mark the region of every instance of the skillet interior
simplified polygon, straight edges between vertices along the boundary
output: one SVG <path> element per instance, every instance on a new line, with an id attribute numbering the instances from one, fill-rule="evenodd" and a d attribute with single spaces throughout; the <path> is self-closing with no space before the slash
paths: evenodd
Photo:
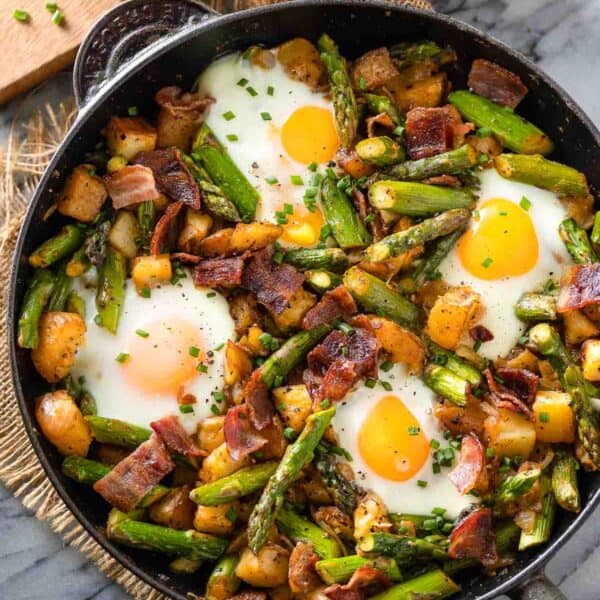
<path id="1" fill-rule="evenodd" d="M 28 352 L 16 348 L 15 315 L 22 300 L 29 271 L 24 258 L 60 226 L 60 216 L 54 216 L 45 224 L 42 219 L 64 177 L 99 140 L 101 130 L 111 115 L 125 112 L 128 106 L 137 105 L 143 115 L 154 115 L 153 94 L 162 86 L 177 82 L 184 87 L 190 87 L 195 78 L 216 56 L 258 43 L 272 46 L 292 37 L 301 36 L 314 40 L 325 30 L 338 41 L 345 56 L 352 58 L 371 48 L 408 39 L 431 38 L 441 44 L 450 44 L 459 54 L 458 66 L 450 75 L 456 87 L 465 87 L 466 73 L 462 67 L 478 56 L 493 60 L 520 75 L 530 91 L 518 110 L 548 133 L 558 147 L 553 157 L 584 171 L 594 192 L 600 192 L 600 170 L 593 168 L 599 157 L 600 137 L 593 126 L 562 90 L 536 71 L 535 67 L 502 45 L 485 37 L 469 27 L 446 17 L 382 4 L 348 3 L 323 3 L 314 1 L 268 7 L 226 17 L 195 29 L 162 46 L 161 54 L 140 61 L 136 72 L 125 72 L 98 94 L 84 111 L 53 160 L 37 191 L 20 237 L 15 257 L 8 318 L 14 375 L 20 404 L 30 436 L 49 476 L 66 502 L 90 533 L 120 561 L 154 586 L 180 600 L 185 600 L 187 592 L 202 593 L 202 575 L 172 577 L 167 568 L 168 561 L 150 554 L 113 546 L 103 535 L 108 506 L 94 492 L 65 478 L 60 471 L 61 458 L 39 432 L 33 418 L 33 398 L 48 388 L 33 369 Z M 516 584 L 546 561 L 593 509 L 600 497 L 600 474 L 587 474 L 580 482 L 584 510 L 577 520 L 560 511 L 552 543 L 539 552 L 520 553 L 514 565 L 492 579 L 472 572 L 459 579 L 465 588 L 461 598 L 491 598 Z"/>

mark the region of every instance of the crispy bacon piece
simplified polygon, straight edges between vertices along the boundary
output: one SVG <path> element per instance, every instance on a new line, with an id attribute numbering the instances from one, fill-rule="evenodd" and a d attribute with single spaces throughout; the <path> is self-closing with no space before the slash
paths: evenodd
<path id="1" fill-rule="evenodd" d="M 236 595 L 229 598 L 228 600 L 267 600 L 267 592 L 257 591 L 245 590 Z"/>
<path id="2" fill-rule="evenodd" d="M 362 591 L 358 590 L 352 590 L 346 589 L 340 584 L 333 584 L 323 590 L 323 594 L 330 600 L 365 600 L 365 595 Z"/>
<path id="3" fill-rule="evenodd" d="M 360 219 L 364 221 L 367 216 L 368 206 L 366 196 L 359 188 L 355 187 L 352 190 L 352 197 L 354 205 L 359 215 Z"/>
<path id="4" fill-rule="evenodd" d="M 381 47 L 369 51 L 364 54 L 355 60 L 352 66 L 351 73 L 353 84 L 356 89 L 362 89 L 370 91 L 385 85 L 391 79 L 399 75 L 399 71 L 387 48 Z"/>
<path id="5" fill-rule="evenodd" d="M 330 586 L 324 590 L 324 594 L 329 598 L 333 600 L 359 600 L 372 595 L 390 586 L 390 578 L 381 570 L 367 565 L 358 568 L 353 574 L 349 581 L 345 585 L 335 584 Z"/>
<path id="6" fill-rule="evenodd" d="M 457 188 L 462 186 L 461 182 L 459 178 L 453 175 L 445 174 L 428 178 L 423 180 L 423 183 L 429 184 Z"/>
<path id="7" fill-rule="evenodd" d="M 557 311 L 561 313 L 576 309 L 580 309 L 587 306 L 600 303 L 600 263 L 593 263 L 591 264 L 581 264 L 564 267 L 562 275 L 560 290 L 557 303 Z"/>
<path id="8" fill-rule="evenodd" d="M 267 385 L 261 381 L 262 373 L 260 369 L 255 369 L 244 387 L 244 397 L 249 409 L 249 414 L 251 422 L 259 431 L 265 429 L 272 422 L 272 418 L 274 414 L 274 409 L 269 397 L 269 389 Z"/>
<path id="9" fill-rule="evenodd" d="M 149 246 L 150 254 L 155 255 L 162 254 L 166 246 L 168 246 L 172 231 L 176 228 L 177 218 L 184 205 L 184 202 L 175 202 L 167 206 L 164 213 L 156 223 Z"/>
<path id="10" fill-rule="evenodd" d="M 155 100 L 160 107 L 168 110 L 173 114 L 180 112 L 187 112 L 191 111 L 202 112 L 211 104 L 215 102 L 214 98 L 208 96 L 200 97 L 196 94 L 185 92 L 178 86 L 168 86 L 160 89 L 155 96 Z"/>
<path id="11" fill-rule="evenodd" d="M 194 282 L 196 286 L 214 287 L 221 286 L 231 287 L 240 285 L 242 281 L 242 275 L 247 254 L 241 256 L 222 258 L 214 258 L 203 260 L 197 265 L 194 271 Z"/>
<path id="12" fill-rule="evenodd" d="M 494 336 L 491 331 L 482 325 L 477 325 L 469 329 L 469 334 L 471 338 L 475 341 L 483 342 L 487 342 L 493 340 Z"/>
<path id="13" fill-rule="evenodd" d="M 286 309 L 292 297 L 302 285 L 305 276 L 290 265 L 284 264 L 274 264 L 271 259 L 272 251 L 269 247 L 252 254 L 246 265 L 242 278 L 242 285 L 254 293 L 258 300 L 262 304 L 272 313 L 278 315 Z"/>
<path id="14" fill-rule="evenodd" d="M 191 265 L 196 265 L 200 263 L 202 259 L 201 257 L 196 255 L 185 252 L 173 252 L 170 256 L 172 261 L 179 261 L 179 262 Z"/>
<path id="15" fill-rule="evenodd" d="M 290 554 L 288 576 L 289 584 L 293 593 L 300 594 L 304 594 L 312 592 L 321 585 L 321 581 L 315 569 L 315 565 L 319 558 L 314 551 L 312 544 L 304 542 L 298 542 Z"/>
<path id="16" fill-rule="evenodd" d="M 468 78 L 468 87 L 477 94 L 483 96 L 492 101 L 497 103 L 514 109 L 521 101 L 527 93 L 528 89 L 517 75 L 493 62 L 483 59 L 477 59 L 473 61 Z"/>
<path id="17" fill-rule="evenodd" d="M 133 162 L 150 168 L 153 172 L 158 190 L 174 201 L 180 201 L 197 210 L 201 209 L 201 198 L 199 188 L 188 168 L 183 161 L 180 151 L 173 147 L 138 153 Z"/>
<path id="18" fill-rule="evenodd" d="M 503 383 L 497 382 L 489 368 L 484 371 L 492 399 L 498 408 L 505 408 L 521 413 L 532 421 L 534 417 L 530 405 L 535 398 L 539 381 L 539 377 L 533 373 L 524 369 L 520 369 L 503 368 L 497 370 L 497 374 L 503 379 Z"/>
<path id="19" fill-rule="evenodd" d="M 149 491 L 163 479 L 175 466 L 165 445 L 157 434 L 152 434 L 150 438 L 117 464 L 111 471 L 94 484 L 94 490 L 115 507 L 124 512 L 132 511 Z"/>
<path id="20" fill-rule="evenodd" d="M 474 489 L 485 467 L 485 454 L 484 449 L 478 437 L 473 434 L 468 434 L 462 437 L 460 454 L 458 464 L 447 476 L 460 493 L 464 495 Z"/>
<path id="21" fill-rule="evenodd" d="M 244 405 L 240 405 L 229 408 L 226 415 L 224 425 L 224 435 L 228 450 L 230 455 L 233 460 L 238 460 L 260 449 L 267 444 L 268 440 L 264 437 L 255 429 L 250 420 L 248 415 L 249 411 L 248 407 Z"/>
<path id="22" fill-rule="evenodd" d="M 340 285 L 334 289 L 325 293 L 318 303 L 308 311 L 304 317 L 302 324 L 303 329 L 308 330 L 312 329 L 322 324 L 330 323 L 339 318 L 348 318 L 357 312 L 357 308 L 353 298 L 344 286 Z"/>
<path id="23" fill-rule="evenodd" d="M 195 445 L 191 437 L 183 427 L 176 416 L 171 415 L 150 423 L 151 427 L 169 449 L 174 452 L 187 456 L 201 456 L 203 453 Z"/>
<path id="24" fill-rule="evenodd" d="M 395 129 L 396 125 L 391 118 L 387 113 L 383 112 L 371 117 L 366 119 L 368 137 L 373 137 L 376 135 L 375 126 L 378 125 L 382 127 L 391 131 Z"/>
<path id="25" fill-rule="evenodd" d="M 493 565 L 497 562 L 498 558 L 496 547 L 495 536 L 492 524 L 492 512 L 490 508 L 481 508 L 473 511 L 459 521 L 450 534 L 448 554 L 453 559 L 471 558 L 480 561 L 484 566 Z"/>
<path id="26" fill-rule="evenodd" d="M 111 198 L 113 207 L 116 210 L 129 206 L 135 205 L 148 200 L 154 200 L 158 197 L 159 193 L 152 170 L 142 165 L 128 165 L 113 173 L 104 178 L 108 193 Z"/>

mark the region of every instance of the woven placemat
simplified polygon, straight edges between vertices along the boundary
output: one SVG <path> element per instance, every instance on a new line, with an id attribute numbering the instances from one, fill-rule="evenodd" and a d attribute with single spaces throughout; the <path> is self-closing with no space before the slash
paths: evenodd
<path id="1" fill-rule="evenodd" d="M 104 573 L 119 584 L 134 598 L 140 600 L 166 600 L 165 596 L 144 582 L 109 555 L 84 529 L 61 500 L 45 473 L 31 445 L 22 420 L 13 386 L 7 347 L 7 295 L 13 250 L 24 213 L 38 181 L 56 148 L 75 117 L 75 106 L 72 98 L 66 98 L 57 105 L 41 110 L 25 123 L 17 121 L 13 124 L 5 147 L 0 149 L 0 281 L 6 282 L 0 291 L 0 338 L 3 350 L 0 354 L 0 481 L 39 519 L 44 521 L 70 545 L 80 550 Z M 272 3 L 272 0 L 213 0 L 210 4 L 222 13 Z M 425 0 L 397 0 L 403 4 L 431 10 L 431 4 Z"/>

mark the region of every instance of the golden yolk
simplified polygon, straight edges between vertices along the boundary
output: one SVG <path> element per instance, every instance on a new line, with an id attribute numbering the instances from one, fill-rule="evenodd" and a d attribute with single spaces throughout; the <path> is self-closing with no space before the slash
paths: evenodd
<path id="1" fill-rule="evenodd" d="M 129 358 L 123 365 L 124 374 L 128 382 L 134 387 L 149 393 L 176 395 L 180 387 L 200 373 L 195 368 L 203 360 L 204 354 L 197 328 L 185 320 L 171 316 L 168 321 L 151 323 L 142 328 L 150 335 L 143 337 L 136 334 L 131 336 L 127 350 Z"/>
<path id="2" fill-rule="evenodd" d="M 288 223 L 283 226 L 283 233 L 280 239 L 288 243 L 303 246 L 314 246 L 319 241 L 320 231 L 324 224 L 324 218 L 319 208 L 312 212 L 305 210 L 296 208 L 293 214 L 288 216 Z"/>
<path id="3" fill-rule="evenodd" d="M 529 214 L 518 205 L 503 198 L 495 198 L 487 201 L 478 208 L 479 218 L 475 220 L 471 227 L 460 239 L 457 247 L 460 260 L 465 269 L 479 279 L 489 280 L 522 275 L 528 272 L 538 263 L 538 241 L 535 229 Z"/>
<path id="4" fill-rule="evenodd" d="M 299 162 L 307 164 L 312 162 L 325 163 L 333 158 L 339 145 L 339 141 L 332 114 L 328 109 L 312 106 L 305 106 L 294 111 L 286 121 L 281 131 L 281 138 L 284 149 L 290 157 Z"/>
<path id="5" fill-rule="evenodd" d="M 409 480 L 419 472 L 427 460 L 430 452 L 428 440 L 420 428 L 417 420 L 400 398 L 394 395 L 388 395 L 381 398 L 362 425 L 358 437 L 358 443 L 360 454 L 370 469 L 383 478 L 393 481 L 404 481 Z"/>

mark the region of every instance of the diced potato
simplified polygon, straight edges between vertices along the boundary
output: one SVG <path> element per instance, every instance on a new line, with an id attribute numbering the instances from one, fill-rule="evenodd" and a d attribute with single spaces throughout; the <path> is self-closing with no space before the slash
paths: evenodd
<path id="1" fill-rule="evenodd" d="M 506 367 L 516 369 L 525 369 L 534 373 L 538 373 L 538 359 L 532 352 L 527 349 L 524 349 L 517 355 L 506 361 Z"/>
<path id="2" fill-rule="evenodd" d="M 254 356 L 267 356 L 272 352 L 267 348 L 265 347 L 261 341 L 261 337 L 266 333 L 259 327 L 255 325 L 249 327 L 245 336 L 240 340 L 240 344 L 247 349 L 250 354 Z"/>
<path id="3" fill-rule="evenodd" d="M 198 427 L 197 435 L 199 448 L 209 453 L 224 443 L 224 426 L 225 416 L 212 416 L 203 420 Z"/>
<path id="4" fill-rule="evenodd" d="M 434 415 L 438 419 L 445 429 L 449 430 L 454 435 L 463 435 L 473 432 L 479 435 L 483 433 L 485 420 L 487 415 L 481 407 L 479 400 L 473 396 L 468 396 L 466 405 L 461 407 L 449 401 L 440 402 L 435 404 L 434 409 Z"/>
<path id="5" fill-rule="evenodd" d="M 187 530 L 192 528 L 194 524 L 194 517 L 196 506 L 189 498 L 190 486 L 182 486 L 180 487 L 171 489 L 164 497 L 150 506 L 149 511 L 150 519 L 156 523 L 164 526 L 179 530 Z"/>
<path id="6" fill-rule="evenodd" d="M 590 304 L 582 309 L 582 310 L 586 317 L 592 321 L 597 325 L 600 325 L 600 304 Z"/>
<path id="7" fill-rule="evenodd" d="M 351 74 L 353 85 L 356 89 L 368 91 L 372 91 L 386 85 L 388 81 L 398 76 L 399 72 L 387 48 L 383 47 L 371 50 L 359 57 L 352 65 Z"/>
<path id="8" fill-rule="evenodd" d="M 430 312 L 427 323 L 427 335 L 436 343 L 446 349 L 455 350 L 464 335 L 479 317 L 482 311 L 481 297 L 468 286 L 452 288 L 437 299 Z"/>
<path id="9" fill-rule="evenodd" d="M 234 229 L 229 242 L 229 252 L 233 254 L 238 254 L 248 250 L 255 250 L 263 248 L 272 243 L 282 234 L 283 230 L 281 226 L 275 224 L 264 222 L 254 222 L 250 223 L 238 223 Z"/>
<path id="10" fill-rule="evenodd" d="M 267 438 L 267 443 L 260 450 L 263 460 L 280 459 L 283 455 L 287 447 L 287 443 L 283 433 L 283 425 L 280 418 L 275 415 L 272 420 L 271 424 L 260 432 L 262 437 Z"/>
<path id="11" fill-rule="evenodd" d="M 105 185 L 101 178 L 94 174 L 94 166 L 89 164 L 83 164 L 75 167 L 71 174 L 67 179 L 57 201 L 57 209 L 59 213 L 85 223 L 91 222 L 98 214 L 108 195 Z"/>
<path id="12" fill-rule="evenodd" d="M 375 334 L 383 349 L 391 355 L 391 360 L 396 363 L 403 363 L 407 364 L 411 373 L 416 374 L 422 373 L 425 359 L 425 348 L 423 343 L 420 338 L 413 333 L 394 322 L 386 318 L 371 316 L 369 319 L 374 329 Z"/>
<path id="13" fill-rule="evenodd" d="M 578 310 L 572 310 L 562 314 L 563 318 L 566 343 L 570 345 L 577 345 L 592 337 L 598 335 L 600 331 L 593 322 L 584 315 L 584 313 Z"/>
<path id="14" fill-rule="evenodd" d="M 315 295 L 300 287 L 294 294 L 290 300 L 289 305 L 284 311 L 277 315 L 272 315 L 273 320 L 278 329 L 284 332 L 299 328 L 306 313 L 316 304 L 317 300 Z"/>
<path id="15" fill-rule="evenodd" d="M 503 149 L 502 145 L 495 137 L 491 136 L 480 137 L 479 135 L 471 135 L 466 138 L 467 143 L 475 149 L 480 154 L 485 154 L 489 157 L 493 157 L 502 153 Z"/>
<path id="16" fill-rule="evenodd" d="M 152 151 L 156 148 L 157 134 L 155 128 L 152 126 L 141 117 L 119 117 L 113 116 L 107 125 L 106 134 L 107 145 L 111 155 L 120 155 L 129 161 L 142 151 Z"/>
<path id="17" fill-rule="evenodd" d="M 277 59 L 292 79 L 302 82 L 313 88 L 318 88 L 324 73 L 324 67 L 316 48 L 311 42 L 304 38 L 294 38 L 280 45 L 277 55 Z"/>
<path id="18" fill-rule="evenodd" d="M 226 385 L 233 385 L 241 381 L 251 373 L 253 367 L 251 359 L 247 352 L 239 345 L 228 339 L 225 351 L 226 364 L 225 381 Z"/>
<path id="19" fill-rule="evenodd" d="M 361 500 L 354 512 L 354 538 L 358 541 L 374 531 L 389 529 L 391 524 L 387 516 L 387 509 L 384 503 L 378 495 L 370 490 Z"/>
<path id="20" fill-rule="evenodd" d="M 304 383 L 279 387 L 271 390 L 275 400 L 274 404 L 276 409 L 281 416 L 286 427 L 290 427 L 299 433 L 304 427 L 307 418 L 312 412 L 312 400 Z"/>
<path id="21" fill-rule="evenodd" d="M 199 252 L 202 256 L 211 257 L 216 257 L 228 255 L 230 252 L 230 241 L 234 231 L 234 228 L 223 228 L 212 234 L 200 242 L 199 247 Z"/>
<path id="22" fill-rule="evenodd" d="M 199 474 L 200 479 L 205 482 L 213 481 L 229 475 L 245 466 L 249 463 L 249 458 L 246 456 L 237 461 L 232 458 L 228 451 L 226 443 L 223 443 L 210 452 L 208 456 L 204 458 Z"/>
<path id="23" fill-rule="evenodd" d="M 373 173 L 375 169 L 374 165 L 370 165 L 363 161 L 357 153 L 355 149 L 342 149 L 336 155 L 336 160 L 338 164 L 347 174 L 356 179 L 369 176 Z"/>
<path id="24" fill-rule="evenodd" d="M 84 341 L 86 330 L 85 322 L 79 314 L 68 312 L 56 312 L 43 313 L 39 323 L 39 342 L 37 347 L 32 350 L 31 356 L 34 366 L 41 376 L 49 382 L 57 382 L 67 376 L 74 362 L 76 352 Z"/>
<path id="25" fill-rule="evenodd" d="M 566 197 L 560 198 L 561 203 L 567 211 L 568 217 L 573 218 L 579 226 L 587 230 L 592 226 L 594 217 L 594 208 L 595 200 L 593 194 L 589 194 L 582 197 Z"/>
<path id="26" fill-rule="evenodd" d="M 497 414 L 488 416 L 484 424 L 485 433 L 488 441 L 488 446 L 492 448 L 498 456 L 519 457 L 526 460 L 532 452 L 536 441 L 536 431 L 534 423 L 521 414 L 511 410 L 500 408 Z"/>
<path id="27" fill-rule="evenodd" d="M 596 382 L 600 381 L 600 339 L 588 339 L 583 344 L 581 349 L 582 357 L 582 368 L 584 377 L 589 381 Z"/>
<path id="28" fill-rule="evenodd" d="M 441 105 L 447 86 L 447 77 L 445 73 L 438 73 L 430 77 L 406 85 L 402 82 L 395 85 L 388 82 L 387 86 L 400 110 L 407 111 L 417 107 L 436 107 Z"/>
<path id="29" fill-rule="evenodd" d="M 200 244 L 207 236 L 213 223 L 212 219 L 209 215 L 200 213 L 200 212 L 190 208 L 187 208 L 178 240 L 178 246 L 181 251 L 193 254 L 198 254 L 200 250 Z"/>
<path id="30" fill-rule="evenodd" d="M 35 406 L 35 416 L 44 436 L 53 444 L 62 455 L 69 456 L 73 455 L 86 457 L 92 438 L 88 426 L 75 402 L 66 390 L 58 390 L 43 395 L 37 398 Z"/>
<path id="31" fill-rule="evenodd" d="M 236 569 L 236 575 L 242 580 L 253 587 L 268 588 L 274 588 L 282 585 L 287 582 L 288 575 L 289 553 L 286 549 L 278 545 L 272 543 L 268 543 L 255 555 L 251 550 L 247 548 L 243 551 Z"/>
<path id="32" fill-rule="evenodd" d="M 158 114 L 156 127 L 157 131 L 157 137 L 156 146 L 159 148 L 166 148 L 174 146 L 179 148 L 185 152 L 189 151 L 193 137 L 198 128 L 201 121 L 201 111 L 192 110 L 170 109 L 166 107 L 162 107 Z"/>
<path id="33" fill-rule="evenodd" d="M 231 502 L 213 506 L 206 506 L 200 505 L 196 507 L 193 523 L 194 528 L 201 532 L 221 536 L 229 535 L 233 531 L 237 515 L 237 502 Z"/>
<path id="34" fill-rule="evenodd" d="M 447 292 L 449 288 L 448 284 L 442 279 L 435 279 L 437 280 L 426 281 L 416 292 L 417 297 L 424 307 L 424 308 L 431 309 L 434 305 L 438 298 Z"/>
<path id="35" fill-rule="evenodd" d="M 260 313 L 259 313 L 256 299 L 254 295 L 250 293 L 238 293 L 230 299 L 229 304 L 230 313 L 235 323 L 235 327 L 237 335 L 242 335 L 247 331 L 249 327 L 257 323 L 260 319 Z"/>
<path id="36" fill-rule="evenodd" d="M 562 386 L 556 371 L 552 367 L 549 361 L 545 360 L 538 360 L 538 367 L 540 374 L 539 387 L 543 390 L 562 390 Z"/>
<path id="37" fill-rule="evenodd" d="M 137 253 L 137 245 L 136 241 L 140 235 L 140 229 L 139 224 L 135 216 L 129 211 L 122 210 L 117 212 L 116 218 L 109 232 L 108 239 L 113 248 L 121 252 L 126 258 L 133 259 Z"/>
<path id="38" fill-rule="evenodd" d="M 575 426 L 574 413 L 571 404 L 571 398 L 569 394 L 561 392 L 551 391 L 539 391 L 536 395 L 534 403 L 532 407 L 535 417 L 535 429 L 538 442 L 555 443 L 572 443 L 575 438 Z"/>
<path id="39" fill-rule="evenodd" d="M 172 266 L 169 254 L 155 255 L 141 256 L 134 259 L 132 270 L 132 279 L 139 294 L 146 288 L 151 288 L 164 283 L 170 282 L 172 278 Z"/>

